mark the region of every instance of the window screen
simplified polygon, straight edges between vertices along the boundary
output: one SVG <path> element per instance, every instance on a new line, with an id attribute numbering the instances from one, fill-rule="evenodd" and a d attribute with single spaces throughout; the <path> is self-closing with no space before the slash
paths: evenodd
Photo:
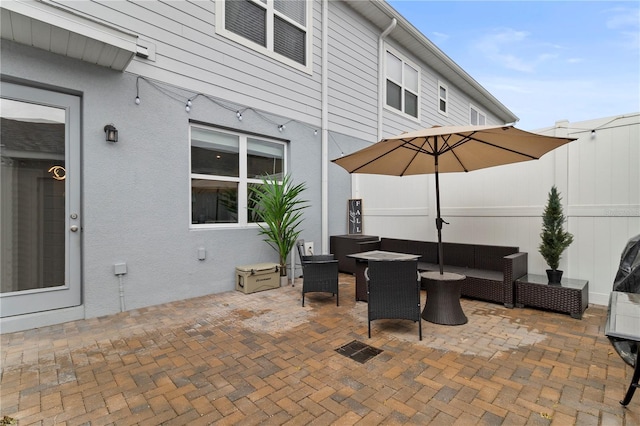
<path id="1" fill-rule="evenodd" d="M 262 46 L 266 46 L 266 10 L 258 5 L 248 0 L 225 1 L 225 28 L 230 31 L 246 38 Z"/>
<path id="2" fill-rule="evenodd" d="M 295 61 L 304 65 L 306 61 L 306 52 L 305 45 L 306 33 L 298 28 L 287 22 L 283 19 L 276 16 L 274 19 L 274 51 Z"/>

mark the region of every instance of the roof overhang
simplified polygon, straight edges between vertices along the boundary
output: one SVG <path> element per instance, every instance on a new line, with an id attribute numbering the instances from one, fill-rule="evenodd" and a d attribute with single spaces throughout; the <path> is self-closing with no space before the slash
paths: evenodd
<path id="1" fill-rule="evenodd" d="M 38 48 L 61 55 L 81 60 L 123 72 L 136 54 L 137 35 L 129 33 L 103 23 L 56 6 L 50 3 L 42 1 L 3 0 L 0 5 L 1 28 L 0 33 L 2 38 Z"/>
<path id="2" fill-rule="evenodd" d="M 507 123 L 512 123 L 518 121 L 518 117 L 492 95 L 466 72 L 391 6 L 383 0 L 364 1 L 360 0 L 341 0 L 382 30 L 388 27 L 392 18 L 397 19 L 397 26 L 388 36 L 405 48 L 444 77 L 452 84 L 464 91 L 483 107 L 488 110 Z"/>

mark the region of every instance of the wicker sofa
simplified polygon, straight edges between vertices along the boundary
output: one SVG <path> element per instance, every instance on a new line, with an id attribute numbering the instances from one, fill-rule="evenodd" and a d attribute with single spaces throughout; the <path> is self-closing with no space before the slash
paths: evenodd
<path id="1" fill-rule="evenodd" d="M 497 246 L 474 244 L 448 243 L 444 242 L 443 247 L 444 271 L 462 274 L 467 277 L 462 284 L 461 296 L 489 301 L 503 304 L 507 307 L 513 308 L 515 302 L 514 291 L 514 281 L 527 274 L 527 252 L 519 252 L 519 247 Z M 419 271 L 439 271 L 437 242 L 433 242 L 388 238 L 383 237 L 378 241 L 367 241 L 360 244 L 360 251 L 380 250 L 387 251 L 420 255 L 418 266 Z"/>

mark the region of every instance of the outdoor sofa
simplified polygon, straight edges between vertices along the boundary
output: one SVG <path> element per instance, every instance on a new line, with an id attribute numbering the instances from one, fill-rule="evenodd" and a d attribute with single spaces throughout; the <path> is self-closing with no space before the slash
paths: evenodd
<path id="1" fill-rule="evenodd" d="M 461 274 L 466 276 L 461 288 L 461 295 L 465 297 L 484 300 L 502 304 L 513 309 L 515 301 L 514 281 L 527 274 L 527 253 L 519 251 L 517 247 L 454 243 L 444 242 L 443 247 L 444 271 Z M 384 237 L 376 241 L 364 241 L 358 244 L 357 252 L 378 250 L 420 255 L 418 262 L 418 270 L 423 271 L 438 271 L 438 244 L 434 242 L 389 238 Z"/>

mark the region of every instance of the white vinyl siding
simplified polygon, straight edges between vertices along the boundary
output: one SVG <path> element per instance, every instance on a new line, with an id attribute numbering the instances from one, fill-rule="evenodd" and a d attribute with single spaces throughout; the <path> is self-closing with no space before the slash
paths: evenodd
<path id="1" fill-rule="evenodd" d="M 307 72 L 311 72 L 310 60 L 311 40 L 312 4 L 302 0 L 217 0 L 216 5 L 216 32 L 221 35 L 289 65 Z"/>
<path id="2" fill-rule="evenodd" d="M 385 92 L 386 106 L 402 112 L 419 120 L 420 104 L 420 68 L 416 65 L 405 58 L 395 51 L 387 48 L 385 55 Z"/>

